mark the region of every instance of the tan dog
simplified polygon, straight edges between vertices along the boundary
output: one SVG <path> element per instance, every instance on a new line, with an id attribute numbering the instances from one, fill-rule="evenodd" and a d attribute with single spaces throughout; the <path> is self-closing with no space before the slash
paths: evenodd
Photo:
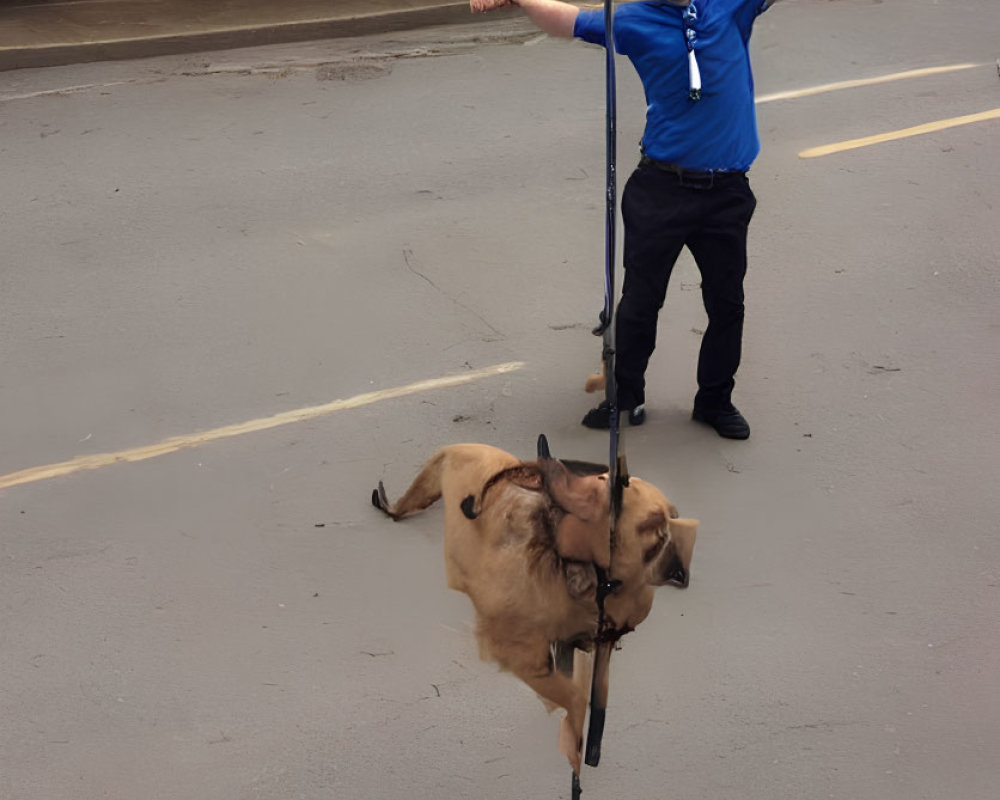
<path id="1" fill-rule="evenodd" d="M 395 521 L 421 511 L 443 496 L 445 521 L 444 550 L 448 587 L 467 593 L 475 607 L 480 655 L 514 674 L 538 693 L 550 710 L 557 706 L 567 710 L 559 734 L 560 749 L 579 775 L 590 677 L 579 656 L 574 670 L 565 657 L 575 649 L 591 650 L 598 635 L 597 565 L 621 586 L 605 600 L 606 619 L 617 636 L 634 629 L 650 612 L 654 587 L 668 583 L 686 586 L 698 521 L 679 518 L 675 507 L 652 485 L 633 477 L 625 487 L 612 550 L 610 541 L 608 471 L 602 466 L 543 457 L 526 463 L 499 449 L 479 444 L 458 444 L 442 448 L 425 465 L 405 494 L 390 505 L 381 482 L 371 500 Z"/>

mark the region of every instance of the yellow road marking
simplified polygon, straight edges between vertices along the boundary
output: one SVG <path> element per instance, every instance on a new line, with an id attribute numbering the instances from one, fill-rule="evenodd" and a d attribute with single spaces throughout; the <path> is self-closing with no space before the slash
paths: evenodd
<path id="1" fill-rule="evenodd" d="M 31 468 L 0 476 L 0 489 L 62 476 L 80 471 L 94 469 L 118 463 L 142 461 L 222 439 L 258 432 L 289 424 L 317 418 L 334 412 L 356 408 L 378 402 L 423 392 L 466 384 L 485 378 L 508 373 L 521 369 L 525 362 L 509 362 L 450 376 L 425 380 L 390 389 L 379 390 L 324 404 L 280 413 L 272 416 L 189 435 L 172 437 L 156 444 L 110 453 L 82 456 L 65 462 Z"/>
<path id="2" fill-rule="evenodd" d="M 891 141 L 944 130 L 951 128 L 994 119 L 1000 119 L 1000 108 L 988 111 L 924 124 L 895 131 L 888 132 L 818 147 L 810 148 L 799 153 L 800 158 L 814 158 Z"/>
<path id="3" fill-rule="evenodd" d="M 791 90 L 758 96 L 756 100 L 758 104 L 787 99 L 796 99 L 844 89 L 857 88 L 901 80 L 929 76 L 970 69 L 985 65 L 982 64 L 965 63 L 947 66 L 924 68 L 864 79 L 857 79 L 825 84 L 798 90 Z"/>

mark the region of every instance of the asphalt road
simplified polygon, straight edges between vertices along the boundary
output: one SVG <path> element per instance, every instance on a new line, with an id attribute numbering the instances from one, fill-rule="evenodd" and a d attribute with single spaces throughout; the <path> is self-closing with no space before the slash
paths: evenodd
<path id="1" fill-rule="evenodd" d="M 540 39 L 512 17 L 462 29 L 0 74 L 1 222 L 0 304 L 0 796 L 4 800 L 568 797 L 569 772 L 555 745 L 557 724 L 522 685 L 477 660 L 466 598 L 444 588 L 439 509 L 397 526 L 369 507 L 370 490 L 380 478 L 395 495 L 438 445 L 480 440 L 529 458 L 542 431 L 560 455 L 598 461 L 607 439 L 577 424 L 593 400 L 581 386 L 600 358 L 591 328 L 602 300 L 603 57 L 589 46 Z M 625 432 L 630 471 L 654 482 L 702 526 L 688 591 L 661 590 L 652 615 L 615 656 L 603 764 L 584 773 L 585 798 L 993 800 L 1000 777 L 1000 549 L 995 498 L 1000 459 L 997 424 L 1000 119 L 987 119 L 807 159 L 804 150 L 1000 109 L 996 0 L 786 0 L 759 21 L 753 44 L 763 151 L 750 176 L 760 202 L 752 231 L 746 352 L 735 398 L 754 428 L 749 442 L 727 442 L 688 420 L 703 313 L 689 256 L 675 273 L 650 374 L 648 424 Z M 634 161 L 643 107 L 640 86 L 623 64 L 619 89 L 621 171 Z M 937 67 L 949 70 L 776 99 L 775 94 Z"/>

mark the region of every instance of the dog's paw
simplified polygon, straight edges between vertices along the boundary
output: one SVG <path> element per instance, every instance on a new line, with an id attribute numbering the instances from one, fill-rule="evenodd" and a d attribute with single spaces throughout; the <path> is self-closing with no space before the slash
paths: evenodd
<path id="1" fill-rule="evenodd" d="M 393 519 L 398 519 L 391 509 L 391 504 L 388 499 L 384 487 L 383 482 L 379 481 L 377 488 L 373 490 L 371 500 L 374 507 L 382 511 Z"/>

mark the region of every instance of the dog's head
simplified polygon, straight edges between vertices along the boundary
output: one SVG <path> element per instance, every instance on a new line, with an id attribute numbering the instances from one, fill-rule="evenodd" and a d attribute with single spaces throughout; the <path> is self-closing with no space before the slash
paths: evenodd
<path id="1" fill-rule="evenodd" d="M 616 525 L 614 551 L 612 557 L 609 518 L 610 500 L 607 471 L 602 466 L 552 459 L 546 452 L 539 460 L 545 486 L 555 501 L 566 513 L 556 528 L 556 547 L 563 558 L 596 563 L 606 569 L 613 560 L 613 577 L 635 587 L 673 584 L 684 588 L 689 584 L 690 565 L 698 524 L 696 520 L 680 518 L 676 507 L 655 487 L 640 479 L 630 479 L 623 490 L 621 511 Z"/>
<path id="2" fill-rule="evenodd" d="M 676 508 L 656 487 L 638 478 L 631 478 L 623 493 L 622 510 L 617 522 L 613 572 L 615 577 L 625 581 L 642 582 L 654 586 L 669 584 L 685 587 L 689 584 L 690 566 L 698 525 L 697 520 L 680 518 Z"/>

